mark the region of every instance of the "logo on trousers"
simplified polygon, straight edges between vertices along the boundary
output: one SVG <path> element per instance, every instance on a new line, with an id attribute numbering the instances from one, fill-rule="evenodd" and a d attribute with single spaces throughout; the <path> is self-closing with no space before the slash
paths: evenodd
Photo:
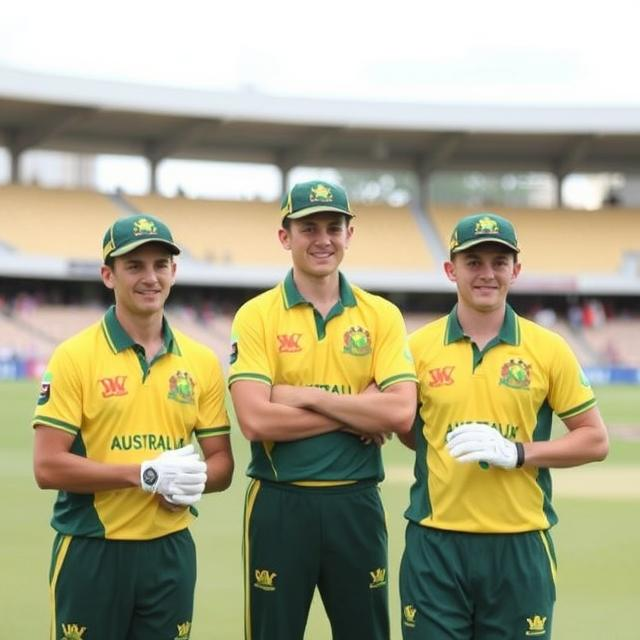
<path id="1" fill-rule="evenodd" d="M 415 617 L 417 611 L 415 607 L 410 604 L 403 607 L 403 624 L 408 627 L 415 627 Z"/>
<path id="2" fill-rule="evenodd" d="M 75 624 L 66 624 L 62 623 L 62 629 L 63 635 L 62 640 L 82 640 L 83 637 L 86 630 L 86 627 Z"/>
<path id="3" fill-rule="evenodd" d="M 386 585 L 386 569 L 382 568 L 378 568 L 370 572 L 371 582 L 369 586 L 370 589 L 378 588 Z"/>
<path id="4" fill-rule="evenodd" d="M 525 635 L 530 636 L 541 636 L 546 634 L 545 625 L 547 618 L 539 615 L 536 615 L 531 618 L 527 618 L 528 629 L 525 633 Z"/>
<path id="5" fill-rule="evenodd" d="M 267 569 L 260 570 L 256 569 L 255 572 L 256 583 L 255 581 L 254 586 L 260 589 L 267 591 L 272 591 L 276 589 L 273 583 L 274 580 L 277 575 L 278 574 L 274 572 L 270 573 Z"/>

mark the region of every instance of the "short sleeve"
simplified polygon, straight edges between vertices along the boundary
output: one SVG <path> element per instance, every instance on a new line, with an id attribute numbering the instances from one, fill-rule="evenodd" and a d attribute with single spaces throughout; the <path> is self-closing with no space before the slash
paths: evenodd
<path id="1" fill-rule="evenodd" d="M 58 347 L 52 356 L 42 379 L 40 391 L 31 426 L 43 425 L 61 429 L 76 436 L 82 426 L 82 386 L 80 373 L 74 364 L 69 353 L 62 347 Z"/>
<path id="2" fill-rule="evenodd" d="M 264 323 L 262 318 L 252 304 L 248 303 L 239 309 L 233 321 L 231 335 L 231 355 L 228 386 L 239 380 L 256 381 L 271 385 L 273 380 L 273 372 L 269 361 L 266 347 Z"/>

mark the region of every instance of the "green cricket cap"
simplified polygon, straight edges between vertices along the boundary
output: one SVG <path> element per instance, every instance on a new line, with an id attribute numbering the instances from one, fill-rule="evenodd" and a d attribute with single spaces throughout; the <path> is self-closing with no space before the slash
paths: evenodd
<path id="1" fill-rule="evenodd" d="M 356 217 L 351 209 L 347 194 L 344 188 L 336 184 L 324 181 L 316 180 L 294 184 L 283 197 L 281 203 L 281 212 L 282 218 L 296 219 L 317 213 L 326 212 L 338 212 L 352 217 Z"/>
<path id="2" fill-rule="evenodd" d="M 172 254 L 176 255 L 180 253 L 180 249 L 175 243 L 171 233 L 166 224 L 156 217 L 146 214 L 137 214 L 116 220 L 105 233 L 103 240 L 103 259 L 106 263 L 107 258 L 122 256 L 149 242 L 158 242 L 164 244 Z"/>
<path id="3" fill-rule="evenodd" d="M 451 254 L 457 253 L 479 244 L 489 242 L 493 242 L 505 245 L 515 252 L 520 251 L 515 230 L 511 222 L 495 213 L 483 212 L 462 218 L 456 225 L 451 236 L 449 248 Z"/>

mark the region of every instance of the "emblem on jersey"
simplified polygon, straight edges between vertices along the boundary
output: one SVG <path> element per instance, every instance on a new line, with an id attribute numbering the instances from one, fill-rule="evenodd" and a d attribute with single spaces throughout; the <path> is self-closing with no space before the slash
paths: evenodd
<path id="1" fill-rule="evenodd" d="M 309 202 L 329 202 L 333 201 L 333 195 L 331 189 L 325 185 L 319 184 L 310 188 Z"/>
<path id="2" fill-rule="evenodd" d="M 157 228 L 154 222 L 151 221 L 143 217 L 136 220 L 133 226 L 133 232 L 135 236 L 142 235 L 157 235 Z"/>
<path id="3" fill-rule="evenodd" d="M 429 370 L 430 379 L 429 382 L 429 386 L 434 387 L 453 385 L 454 381 L 452 376 L 455 366 L 444 366 L 446 367 L 436 368 Z"/>
<path id="4" fill-rule="evenodd" d="M 371 582 L 369 586 L 370 589 L 380 588 L 386 585 L 386 569 L 382 568 L 378 568 L 370 572 Z"/>
<path id="5" fill-rule="evenodd" d="M 255 575 L 256 581 L 253 586 L 265 591 L 274 591 L 275 587 L 273 583 L 277 573 L 273 572 L 271 573 L 265 569 L 261 570 L 255 569 Z"/>
<path id="6" fill-rule="evenodd" d="M 546 634 L 545 625 L 547 617 L 536 615 L 531 618 L 527 618 L 528 629 L 525 633 L 525 635 L 530 636 L 541 636 Z"/>
<path id="7" fill-rule="evenodd" d="M 526 364 L 522 359 L 512 359 L 502 365 L 499 384 L 515 389 L 529 389 L 531 380 L 531 365 Z"/>
<path id="8" fill-rule="evenodd" d="M 188 372 L 177 371 L 169 380 L 169 387 L 168 398 L 184 404 L 194 404 L 194 390 L 195 384 Z"/>
<path id="9" fill-rule="evenodd" d="M 125 385 L 127 376 L 115 376 L 98 380 L 102 388 L 102 397 L 107 398 L 117 396 L 123 396 L 128 394 Z"/>
<path id="10" fill-rule="evenodd" d="M 37 403 L 39 405 L 43 405 L 47 403 L 50 397 L 50 393 L 52 378 L 51 372 L 45 372 L 42 379 L 38 398 Z"/>
<path id="11" fill-rule="evenodd" d="M 177 631 L 178 635 L 173 640 L 189 640 L 190 636 L 191 624 L 190 620 L 185 622 L 177 625 Z"/>
<path id="12" fill-rule="evenodd" d="M 369 332 L 365 328 L 358 326 L 353 326 L 344 335 L 344 343 L 343 352 L 353 355 L 367 355 L 371 353 L 371 341 Z"/>
<path id="13" fill-rule="evenodd" d="M 86 630 L 86 627 L 75 624 L 66 624 L 62 623 L 62 629 L 63 635 L 62 640 L 82 640 L 83 637 Z"/>
<path id="14" fill-rule="evenodd" d="M 302 347 L 299 345 L 302 334 L 298 333 L 288 334 L 277 335 L 278 347 L 278 351 L 281 353 L 290 353 L 302 351 Z"/>
<path id="15" fill-rule="evenodd" d="M 481 234 L 499 234 L 500 231 L 498 223 L 492 218 L 487 216 L 479 219 L 476 223 L 474 231 L 476 235 Z"/>
<path id="16" fill-rule="evenodd" d="M 403 615 L 403 624 L 408 627 L 415 627 L 415 617 L 417 611 L 415 607 L 409 604 L 404 606 L 402 611 Z"/>

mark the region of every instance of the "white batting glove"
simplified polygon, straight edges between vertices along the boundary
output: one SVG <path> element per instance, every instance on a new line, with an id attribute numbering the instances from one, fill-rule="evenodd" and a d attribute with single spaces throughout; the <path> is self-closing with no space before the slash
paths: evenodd
<path id="1" fill-rule="evenodd" d="M 179 449 L 166 451 L 152 460 L 143 462 L 140 471 L 140 486 L 144 491 L 163 494 L 164 496 L 171 495 L 171 486 L 178 478 L 193 475 L 201 482 L 204 474 L 206 482 L 206 464 L 200 460 L 192 444 Z"/>
<path id="2" fill-rule="evenodd" d="M 451 456 L 460 462 L 479 462 L 507 469 L 516 468 L 518 461 L 518 449 L 515 443 L 503 437 L 499 431 L 486 424 L 478 423 L 467 423 L 456 428 L 447 435 L 447 448 Z"/>
<path id="3" fill-rule="evenodd" d="M 170 493 L 164 495 L 165 499 L 173 504 L 191 506 L 200 500 L 204 491 L 207 477 L 206 473 L 184 473 L 178 475 L 175 480 L 171 483 L 168 490 Z"/>

